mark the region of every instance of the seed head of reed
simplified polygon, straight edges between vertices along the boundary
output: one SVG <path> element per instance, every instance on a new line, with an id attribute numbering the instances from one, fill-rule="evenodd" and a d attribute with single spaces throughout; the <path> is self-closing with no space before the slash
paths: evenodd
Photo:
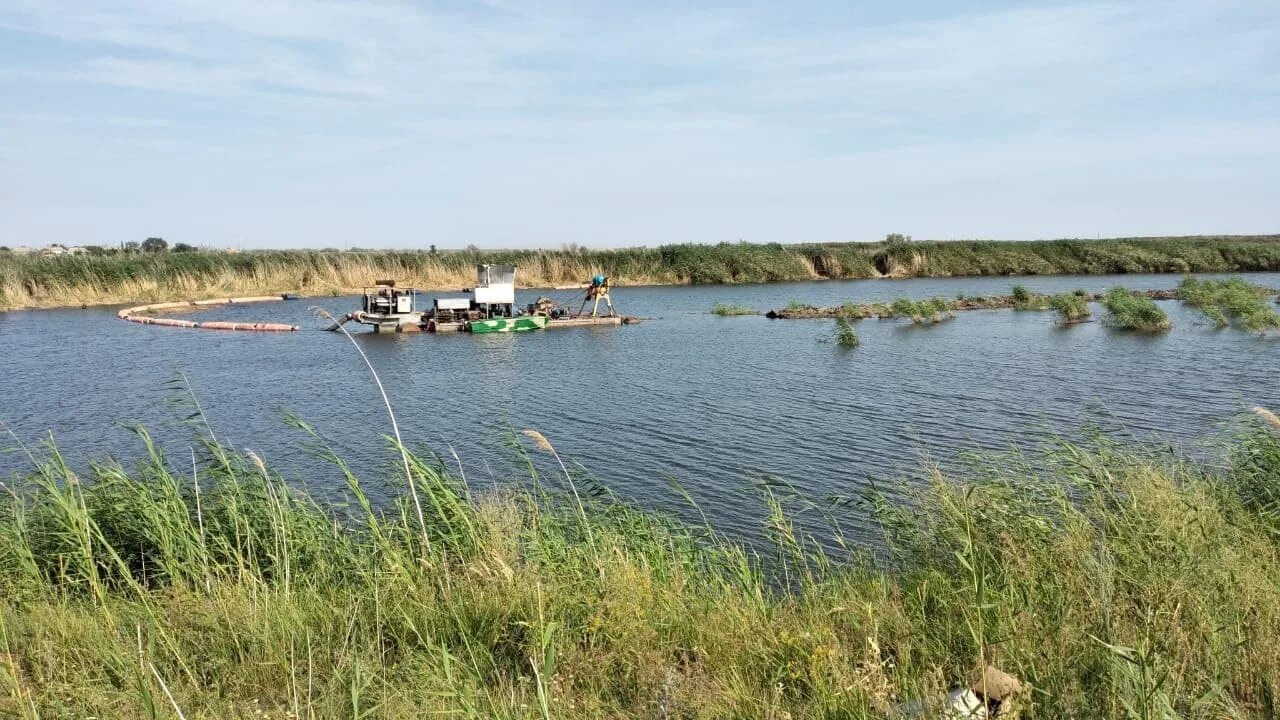
<path id="1" fill-rule="evenodd" d="M 538 431 L 533 429 L 524 429 L 522 434 L 530 438 L 539 449 L 549 452 L 554 452 L 554 447 L 544 435 Z"/>
<path id="2" fill-rule="evenodd" d="M 267 469 L 263 460 L 254 452 L 246 448 L 245 452 L 245 456 L 249 458 L 260 473 L 265 479 L 267 476 Z"/>
<path id="3" fill-rule="evenodd" d="M 1260 406 L 1255 406 L 1252 411 L 1275 429 L 1280 430 L 1280 418 L 1276 414 L 1269 410 Z"/>

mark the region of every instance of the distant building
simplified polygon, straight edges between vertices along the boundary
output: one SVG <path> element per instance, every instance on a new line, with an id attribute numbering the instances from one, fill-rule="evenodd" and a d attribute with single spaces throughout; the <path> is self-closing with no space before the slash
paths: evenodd
<path id="1" fill-rule="evenodd" d="M 28 246 L 19 246 L 12 248 L 11 252 L 18 254 L 30 254 L 34 252 L 34 249 Z"/>

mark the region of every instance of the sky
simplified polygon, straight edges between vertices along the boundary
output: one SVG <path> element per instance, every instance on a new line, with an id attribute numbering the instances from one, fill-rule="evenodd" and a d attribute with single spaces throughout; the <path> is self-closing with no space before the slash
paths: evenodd
<path id="1" fill-rule="evenodd" d="M 675 243 L 868 241 L 896 231 L 922 239 L 1077 237 L 1280 232 L 1280 3 L 1273 0 L 1160 0 L 1156 2 L 771 2 L 737 3 L 343 0 L 0 0 L 0 245 L 116 244 L 152 237 L 212 247 L 611 247 Z"/>

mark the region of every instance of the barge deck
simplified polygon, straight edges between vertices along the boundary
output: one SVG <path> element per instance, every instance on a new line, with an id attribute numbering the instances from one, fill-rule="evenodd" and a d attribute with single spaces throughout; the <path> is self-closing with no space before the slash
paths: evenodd
<path id="1" fill-rule="evenodd" d="M 588 317 L 560 318 L 553 318 L 546 322 L 545 329 L 550 329 L 601 326 L 615 326 L 639 322 L 638 318 L 632 318 L 619 316 L 603 317 Z M 468 322 L 437 322 L 429 320 L 426 326 L 427 332 L 448 333 L 465 331 Z"/>

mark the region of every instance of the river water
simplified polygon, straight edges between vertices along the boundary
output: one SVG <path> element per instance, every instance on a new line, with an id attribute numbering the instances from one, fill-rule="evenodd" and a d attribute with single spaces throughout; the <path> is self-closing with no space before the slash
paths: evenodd
<path id="1" fill-rule="evenodd" d="M 1050 312 L 972 311 L 932 327 L 866 319 L 855 325 L 863 346 L 848 352 L 829 342 L 833 322 L 714 316 L 707 313 L 717 301 L 767 309 L 798 301 L 819 305 L 908 297 L 1006 294 L 1015 282 L 1043 292 L 1176 286 L 1178 275 L 870 280 L 735 286 L 618 288 L 613 294 L 621 312 L 650 318 L 639 325 L 508 335 L 357 335 L 357 339 L 384 380 L 408 444 L 459 457 L 472 486 L 502 484 L 521 474 L 502 439 L 509 429 L 538 429 L 564 458 L 579 463 L 618 494 L 655 508 L 677 509 L 668 476 L 684 484 L 713 523 L 731 532 L 751 532 L 762 510 L 743 488 L 764 477 L 783 478 L 810 499 L 856 494 L 874 479 L 890 486 L 929 459 L 947 464 L 961 451 L 1033 446 L 1052 434 L 1077 435 L 1087 424 L 1187 446 L 1220 435 L 1233 416 L 1252 404 L 1280 408 L 1280 339 L 1215 328 L 1176 302 L 1160 303 L 1175 322 L 1171 333 L 1145 335 L 1113 330 L 1097 322 L 1059 329 Z M 255 453 L 320 495 L 338 497 L 341 477 L 304 447 L 302 434 L 281 421 L 286 411 L 308 420 L 376 489 L 398 460 L 379 437 L 387 431 L 386 412 L 365 368 L 343 335 L 321 332 L 306 307 L 315 303 L 337 314 L 356 308 L 357 298 L 346 297 L 221 308 L 201 313 L 208 318 L 294 322 L 305 330 L 289 334 L 235 333 L 152 327 L 119 321 L 111 308 L 0 313 L 0 368 L 7 383 L 0 399 L 0 419 L 29 445 L 51 431 L 74 464 L 111 455 L 129 463 L 142 452 L 126 425 L 137 421 L 152 429 L 172 457 L 187 457 L 191 434 L 168 381 L 184 372 L 218 436 Z M 0 454 L 0 478 L 23 470 L 27 461 L 18 453 Z M 1280 287 L 1280 272 L 1247 276 L 1252 282 Z M 855 537 L 866 525 L 856 515 L 845 520 Z"/>

